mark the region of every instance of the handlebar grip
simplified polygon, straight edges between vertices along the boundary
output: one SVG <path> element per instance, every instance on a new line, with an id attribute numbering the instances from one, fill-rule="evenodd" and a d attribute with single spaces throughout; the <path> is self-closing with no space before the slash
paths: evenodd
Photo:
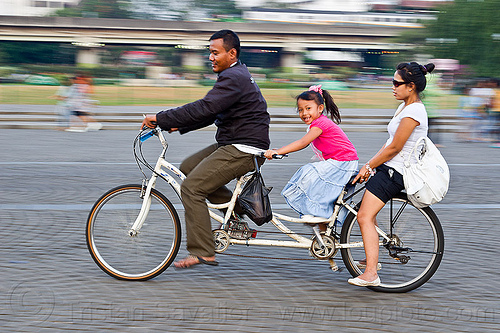
<path id="1" fill-rule="evenodd" d="M 285 157 L 288 157 L 288 154 L 273 154 L 272 157 L 274 159 L 281 159 Z M 260 157 L 261 157 L 265 158 L 265 154 L 263 151 L 261 154 L 260 152 Z"/>
<path id="2" fill-rule="evenodd" d="M 140 136 L 140 141 L 143 142 L 155 135 L 157 134 L 157 130 L 155 129 L 150 129 L 152 130 L 148 131 Z"/>

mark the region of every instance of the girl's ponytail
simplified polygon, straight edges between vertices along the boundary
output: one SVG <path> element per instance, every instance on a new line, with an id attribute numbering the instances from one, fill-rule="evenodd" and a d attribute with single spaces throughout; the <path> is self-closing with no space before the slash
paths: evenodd
<path id="1" fill-rule="evenodd" d="M 323 98 L 325 102 L 325 108 L 326 112 L 330 115 L 330 117 L 335 123 L 340 124 L 341 122 L 341 118 L 340 113 L 338 108 L 329 92 L 327 90 L 323 90 Z"/>

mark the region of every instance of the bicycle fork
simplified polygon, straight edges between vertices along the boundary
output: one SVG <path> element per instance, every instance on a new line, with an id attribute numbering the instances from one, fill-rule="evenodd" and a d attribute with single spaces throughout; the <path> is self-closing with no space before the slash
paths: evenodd
<path id="1" fill-rule="evenodd" d="M 151 205 L 152 200 L 151 196 L 151 192 L 156 182 L 157 176 L 153 175 L 151 179 L 150 179 L 147 184 L 145 188 L 144 184 L 145 180 L 144 180 L 142 185 L 141 196 L 143 199 L 142 205 L 139 213 L 134 223 L 128 232 L 131 237 L 136 236 L 141 228 L 148 215 Z"/>

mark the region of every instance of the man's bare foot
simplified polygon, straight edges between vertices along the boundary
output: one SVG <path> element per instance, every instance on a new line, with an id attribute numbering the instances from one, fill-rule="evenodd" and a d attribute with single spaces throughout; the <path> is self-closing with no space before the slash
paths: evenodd
<path id="1" fill-rule="evenodd" d="M 177 268 L 188 268 L 198 264 L 205 264 L 215 266 L 219 265 L 217 264 L 219 263 L 215 260 L 215 256 L 209 257 L 205 257 L 190 255 L 187 256 L 187 257 L 181 260 L 174 262 L 174 266 Z"/>

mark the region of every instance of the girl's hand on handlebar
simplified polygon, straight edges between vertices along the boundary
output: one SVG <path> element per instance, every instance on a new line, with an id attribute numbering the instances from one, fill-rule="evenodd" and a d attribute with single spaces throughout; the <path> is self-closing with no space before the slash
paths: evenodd
<path id="1" fill-rule="evenodd" d="M 156 120 L 156 115 L 146 115 L 145 117 L 144 115 L 144 120 L 143 120 L 141 128 L 147 127 L 150 128 L 156 128 L 157 125 Z"/>
<path id="2" fill-rule="evenodd" d="M 279 155 L 279 154 L 276 150 L 270 149 L 268 150 L 264 153 L 264 157 L 266 157 L 268 159 L 272 159 L 273 157 L 273 155 Z"/>

